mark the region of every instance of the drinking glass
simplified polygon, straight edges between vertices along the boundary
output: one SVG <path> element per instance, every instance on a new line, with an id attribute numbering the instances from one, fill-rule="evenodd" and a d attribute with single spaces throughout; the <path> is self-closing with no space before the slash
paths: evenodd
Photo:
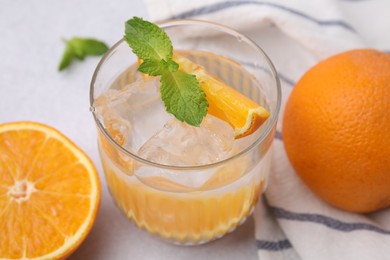
<path id="1" fill-rule="evenodd" d="M 138 226 L 173 243 L 190 245 L 201 244 L 220 237 L 242 224 L 251 213 L 259 197 L 265 190 L 270 169 L 272 147 L 280 105 L 281 93 L 279 79 L 272 63 L 263 50 L 247 37 L 227 27 L 206 21 L 184 20 L 175 20 L 158 24 L 171 39 L 175 52 L 188 58 L 204 67 L 208 71 L 265 108 L 270 112 L 270 116 L 258 130 L 249 136 L 235 140 L 231 153 L 228 157 L 216 162 L 186 166 L 172 164 L 168 165 L 144 159 L 139 155 L 137 149 L 154 134 L 163 119 L 155 110 L 157 100 L 146 98 L 141 94 L 131 101 L 116 106 L 128 119 L 118 118 L 109 113 L 103 113 L 98 109 L 100 97 L 113 89 L 120 94 L 122 90 L 137 92 L 137 89 L 131 90 L 131 83 L 150 77 L 137 73 L 137 58 L 123 39 L 114 45 L 102 59 L 95 70 L 91 84 L 90 95 L 91 107 L 98 131 L 98 146 L 107 184 L 112 197 L 122 212 Z M 117 102 L 115 98 L 107 102 Z M 178 142 L 178 147 L 185 144 Z"/>

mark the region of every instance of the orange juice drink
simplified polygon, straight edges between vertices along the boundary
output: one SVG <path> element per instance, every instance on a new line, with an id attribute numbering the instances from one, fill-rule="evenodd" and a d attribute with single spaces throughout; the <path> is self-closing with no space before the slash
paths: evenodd
<path id="1" fill-rule="evenodd" d="M 270 160 L 270 152 L 266 156 L 263 162 L 259 164 L 242 178 L 238 176 L 245 174 L 245 167 L 232 165 L 228 168 L 222 169 L 210 181 L 197 189 L 175 183 L 158 176 L 151 177 L 144 180 L 123 171 L 113 163 L 104 150 L 100 149 L 101 156 L 108 186 L 119 208 L 140 227 L 144 228 L 150 232 L 162 236 L 163 238 L 186 244 L 199 244 L 219 237 L 233 230 L 238 224 L 243 223 L 252 210 L 265 184 L 265 179 Z M 232 180 L 226 179 L 225 174 L 229 175 Z"/>
<path id="2" fill-rule="evenodd" d="M 266 186 L 271 164 L 272 146 L 280 104 L 280 86 L 274 67 L 263 51 L 246 37 L 226 27 L 206 22 L 181 20 L 164 23 L 160 25 L 172 40 L 176 55 L 189 60 L 207 72 L 213 79 L 206 84 L 215 84 L 214 79 L 235 89 L 227 93 L 241 93 L 234 97 L 240 105 L 241 94 L 268 110 L 270 115 L 255 132 L 238 139 L 231 123 L 214 111 L 204 118 L 200 127 L 191 126 L 176 119 L 166 111 L 159 92 L 159 78 L 147 76 L 137 71 L 137 58 L 123 40 L 117 43 L 102 60 L 96 70 L 91 85 L 91 108 L 97 125 L 99 150 L 108 187 L 112 197 L 122 212 L 138 226 L 173 243 L 190 245 L 201 244 L 220 237 L 236 228 L 250 215 L 259 197 L 263 192 Z M 221 45 L 216 44 L 216 38 L 220 39 Z M 184 66 L 180 69 L 188 69 Z"/>

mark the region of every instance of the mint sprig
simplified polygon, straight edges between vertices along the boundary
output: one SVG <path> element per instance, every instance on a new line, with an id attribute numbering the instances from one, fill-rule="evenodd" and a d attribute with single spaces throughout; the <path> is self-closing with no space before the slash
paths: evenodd
<path id="1" fill-rule="evenodd" d="M 68 67 L 71 63 L 73 59 L 77 59 L 82 60 L 87 56 L 99 56 L 103 54 L 108 51 L 108 46 L 103 42 L 90 38 L 83 38 L 75 37 L 69 40 L 65 40 L 66 46 L 65 50 L 58 68 L 60 72 L 61 71 Z"/>
<path id="2" fill-rule="evenodd" d="M 179 120 L 194 126 L 199 126 L 207 113 L 208 107 L 206 96 L 195 76 L 178 70 L 179 66 L 173 59 L 173 46 L 167 34 L 158 26 L 141 18 L 135 17 L 125 22 L 125 34 L 124 38 L 138 58 L 143 60 L 137 71 L 153 76 L 161 76 L 160 82 L 161 84 L 160 89 L 161 97 L 167 111 L 172 114 Z"/>

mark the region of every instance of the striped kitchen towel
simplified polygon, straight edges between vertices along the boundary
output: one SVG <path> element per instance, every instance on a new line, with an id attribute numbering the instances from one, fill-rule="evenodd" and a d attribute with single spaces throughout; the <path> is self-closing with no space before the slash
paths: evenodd
<path id="1" fill-rule="evenodd" d="M 345 50 L 362 47 L 372 47 L 386 51 L 390 51 L 390 1 L 386 0 L 361 1 L 357 0 L 316 0 L 306 1 L 302 0 L 234 1 L 212 0 L 180 1 L 176 0 L 144 0 L 152 21 L 159 21 L 171 19 L 189 18 L 213 21 L 229 26 L 243 33 L 260 45 L 274 62 L 281 80 L 284 104 L 295 83 L 310 66 L 331 55 Z M 280 119 L 274 145 L 274 162 L 267 191 L 263 200 L 258 203 L 254 214 L 256 231 L 255 236 L 260 260 L 273 259 L 277 260 L 292 259 L 314 260 L 353 259 L 390 259 L 390 209 L 370 214 L 354 214 L 336 209 L 328 205 L 311 193 L 295 174 L 286 156 L 281 133 L 281 120 Z M 279 116 L 282 118 L 284 105 Z"/>

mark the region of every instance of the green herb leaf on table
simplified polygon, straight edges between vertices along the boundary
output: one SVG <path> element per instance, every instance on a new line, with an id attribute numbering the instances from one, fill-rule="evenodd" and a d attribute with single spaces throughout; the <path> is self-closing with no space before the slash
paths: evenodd
<path id="1" fill-rule="evenodd" d="M 70 46 L 66 46 L 65 50 L 62 57 L 61 61 L 59 65 L 59 71 L 61 71 L 68 67 L 70 65 L 73 58 L 74 54 Z"/>
<path id="2" fill-rule="evenodd" d="M 71 39 L 66 41 L 66 47 L 60 63 L 58 69 L 61 71 L 68 67 L 71 63 L 74 58 L 82 60 L 87 56 L 98 56 L 102 55 L 107 52 L 109 48 L 105 43 L 95 39 L 89 38 L 83 38 L 75 37 Z"/>
<path id="3" fill-rule="evenodd" d="M 125 22 L 125 34 L 124 38 L 137 56 L 142 62 L 137 71 L 153 76 L 161 76 L 160 82 L 161 84 L 160 89 L 161 97 L 167 111 L 172 114 L 179 120 L 194 126 L 199 126 L 207 113 L 208 107 L 206 96 L 195 76 L 178 70 L 179 66 L 173 59 L 173 46 L 167 34 L 158 26 L 141 18 L 135 17 Z"/>

